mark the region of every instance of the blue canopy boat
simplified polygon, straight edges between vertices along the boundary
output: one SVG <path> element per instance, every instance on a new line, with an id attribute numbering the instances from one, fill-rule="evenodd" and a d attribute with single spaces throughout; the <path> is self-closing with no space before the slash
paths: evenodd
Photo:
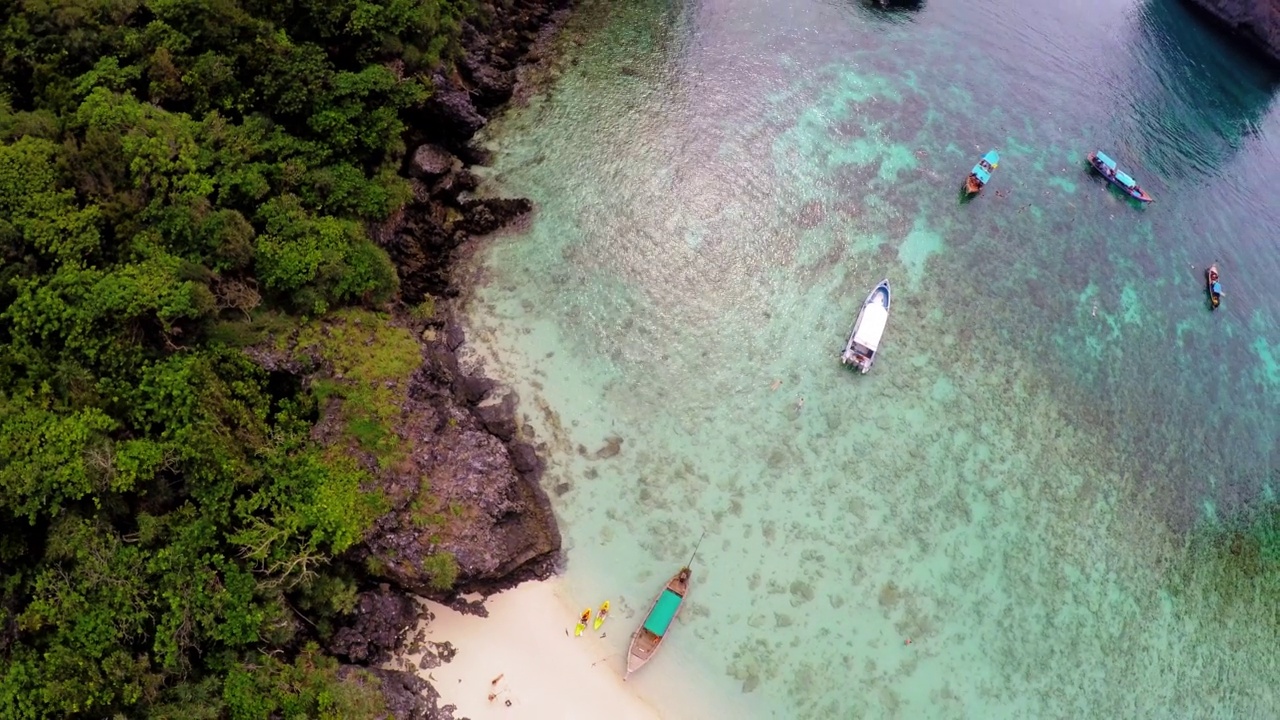
<path id="1" fill-rule="evenodd" d="M 1119 170 L 1115 161 L 1100 150 L 1089 154 L 1088 158 L 1091 165 L 1110 182 L 1119 188 L 1131 197 L 1145 203 L 1153 202 L 1153 198 L 1143 191 L 1132 177 Z"/>
<path id="2" fill-rule="evenodd" d="M 1210 300 L 1211 309 L 1218 309 L 1221 297 L 1223 293 L 1219 278 L 1219 274 L 1215 263 L 1208 268 L 1206 272 L 1206 285 Z"/>
<path id="3" fill-rule="evenodd" d="M 966 180 L 965 187 L 966 192 L 971 195 L 977 193 L 990 181 L 991 173 L 998 165 L 999 159 L 998 151 L 989 150 L 972 169 Z"/>

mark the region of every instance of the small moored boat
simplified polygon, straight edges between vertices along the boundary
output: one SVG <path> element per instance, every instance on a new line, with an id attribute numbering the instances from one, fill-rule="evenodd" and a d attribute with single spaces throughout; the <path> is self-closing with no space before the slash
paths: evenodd
<path id="1" fill-rule="evenodd" d="M 989 150 L 972 169 L 965 182 L 965 190 L 967 194 L 972 195 L 978 193 L 990 180 L 992 171 L 999 165 L 999 153 L 994 150 Z"/>
<path id="2" fill-rule="evenodd" d="M 1222 294 L 1222 288 L 1219 279 L 1219 274 L 1215 263 L 1208 268 L 1206 272 L 1206 288 L 1210 299 L 1211 309 L 1216 309 L 1219 307 Z"/>
<path id="3" fill-rule="evenodd" d="M 1115 161 L 1100 150 L 1089 154 L 1088 159 L 1092 167 L 1111 183 L 1133 198 L 1145 203 L 1153 202 L 1153 198 L 1140 188 L 1134 179 L 1127 174 L 1119 170 Z"/>
<path id="4" fill-rule="evenodd" d="M 688 592 L 691 573 L 690 567 L 702 540 L 706 534 L 705 530 L 696 545 L 689 561 L 676 575 L 671 578 L 655 600 L 646 616 L 643 625 L 634 632 L 628 651 L 625 680 L 651 660 L 660 648 Z"/>
<path id="5" fill-rule="evenodd" d="M 649 661 L 659 650 L 673 621 L 679 610 L 688 591 L 691 572 L 690 567 L 683 567 L 675 576 L 670 579 L 651 607 L 642 626 L 634 633 L 628 651 L 626 674 L 624 678 L 637 671 Z"/>
<path id="6" fill-rule="evenodd" d="M 876 358 L 879 344 L 887 325 L 891 301 L 890 285 L 888 279 L 883 279 L 871 292 L 867 297 L 852 328 L 844 350 L 840 357 L 842 364 L 857 366 L 864 374 L 869 371 Z"/>

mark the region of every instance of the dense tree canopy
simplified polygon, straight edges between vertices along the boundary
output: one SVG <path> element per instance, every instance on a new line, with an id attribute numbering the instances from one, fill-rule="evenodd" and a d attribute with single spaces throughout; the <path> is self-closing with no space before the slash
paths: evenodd
<path id="1" fill-rule="evenodd" d="M 237 349 L 226 324 L 270 317 L 314 317 L 342 305 L 377 305 L 396 294 L 396 274 L 385 253 L 365 237 L 364 222 L 384 218 L 408 198 L 394 165 L 401 153 L 402 113 L 431 92 L 422 73 L 453 50 L 464 0 L 17 0 L 0 5 L 0 714 L 4 718 L 142 717 L 165 718 L 368 717 L 378 706 L 368 691 L 336 681 L 335 665 L 304 638 L 354 602 L 353 582 L 327 561 L 357 543 L 381 508 L 361 465 L 310 441 L 316 394 L 274 379 Z"/>

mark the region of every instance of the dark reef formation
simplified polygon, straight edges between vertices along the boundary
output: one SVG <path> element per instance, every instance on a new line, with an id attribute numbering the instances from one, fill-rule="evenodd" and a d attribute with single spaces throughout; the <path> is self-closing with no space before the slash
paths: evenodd
<path id="1" fill-rule="evenodd" d="M 433 74 L 433 95 L 410 120 L 403 171 L 413 186 L 413 199 L 389 221 L 370 229 L 372 238 L 388 252 L 400 275 L 402 301 L 409 307 L 434 302 L 434 313 L 414 328 L 421 338 L 424 363 L 409 380 L 399 433 L 408 457 L 391 472 L 379 472 L 390 508 L 353 556 L 381 587 L 360 595 L 350 623 L 334 633 L 329 649 L 353 664 L 343 670 L 379 683 L 394 718 L 420 720 L 453 718 L 453 706 L 438 707 L 439 696 L 426 681 L 410 673 L 379 668 L 402 644 L 422 612 L 408 592 L 448 602 L 464 593 L 489 593 L 553 573 L 559 558 L 560 536 L 549 501 L 539 482 L 542 466 L 535 449 L 517 437 L 514 393 L 492 398 L 494 382 L 462 373 L 455 354 L 465 339 L 448 300 L 460 295 L 451 271 L 458 248 L 471 237 L 491 233 L 532 209 L 527 199 L 473 197 L 479 182 L 467 167 L 487 162 L 486 152 L 472 144 L 472 137 L 517 90 L 519 68 L 539 61 L 567 5 L 567 0 L 517 0 L 509 5 L 482 3 L 476 16 L 462 26 L 463 54 L 454 65 Z M 456 560 L 456 576 L 448 590 L 440 590 L 440 568 L 431 562 L 444 554 Z M 424 525 L 424 514 L 438 520 Z"/>
<path id="2" fill-rule="evenodd" d="M 1256 46 L 1276 61 L 1280 63 L 1280 0 L 1186 0 L 1194 7 L 1199 9 Z"/>

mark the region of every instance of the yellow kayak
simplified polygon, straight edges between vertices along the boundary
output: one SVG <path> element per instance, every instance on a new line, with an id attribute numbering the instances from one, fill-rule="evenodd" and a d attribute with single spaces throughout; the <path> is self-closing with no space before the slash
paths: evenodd
<path id="1" fill-rule="evenodd" d="M 575 637 L 580 636 L 585 630 L 588 624 L 591 620 L 591 615 L 592 613 L 591 608 L 585 608 L 581 615 L 578 623 L 575 627 L 574 633 Z"/>
<path id="2" fill-rule="evenodd" d="M 609 611 L 610 603 L 606 600 L 601 606 L 597 615 L 593 623 L 593 630 L 599 630 L 605 621 Z"/>

